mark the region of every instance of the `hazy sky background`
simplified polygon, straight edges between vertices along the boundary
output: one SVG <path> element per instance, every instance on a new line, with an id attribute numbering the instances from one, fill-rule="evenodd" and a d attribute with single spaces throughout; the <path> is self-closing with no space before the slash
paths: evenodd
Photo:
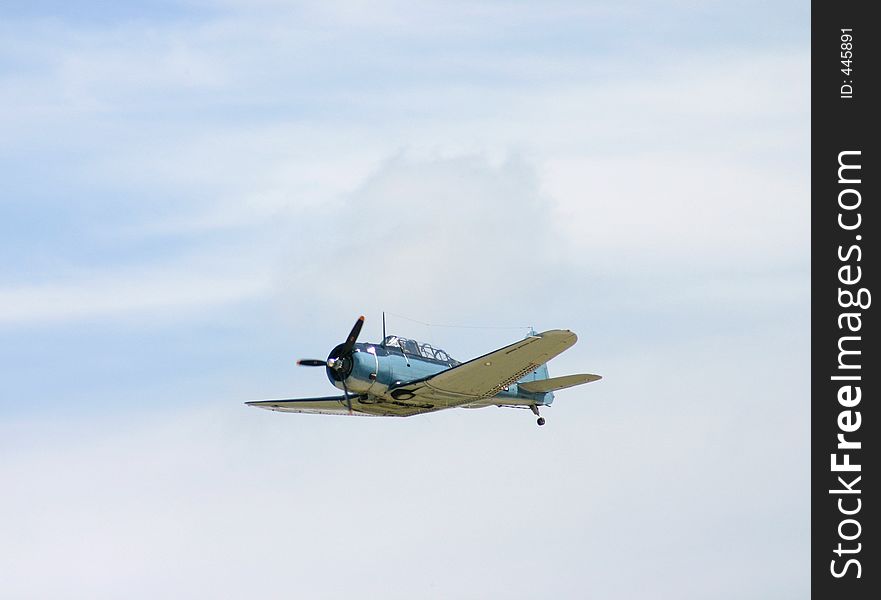
<path id="1" fill-rule="evenodd" d="M 3 598 L 803 598 L 809 594 L 809 245 L 809 5 L 802 2 L 321 2 L 167 0 L 136 3 L 11 1 L 0 7 L 0 591 Z M 541 430 L 528 410 L 457 410 L 406 419 L 368 419 L 279 414 L 245 408 L 244 400 L 334 393 L 321 370 L 296 369 L 296 357 L 325 357 L 361 313 L 368 316 L 362 339 L 379 339 L 382 310 L 430 323 L 573 329 L 581 341 L 550 365 L 551 374 L 601 372 L 604 381 L 559 393 Z M 524 329 L 449 329 L 390 318 L 390 331 L 430 341 L 462 361 L 522 337 Z"/>

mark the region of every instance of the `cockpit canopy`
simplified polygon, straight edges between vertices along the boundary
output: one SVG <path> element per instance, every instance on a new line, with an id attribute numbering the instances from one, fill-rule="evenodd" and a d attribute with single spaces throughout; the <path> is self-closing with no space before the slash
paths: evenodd
<path id="1" fill-rule="evenodd" d="M 454 365 L 460 364 L 458 360 L 453 359 L 446 351 L 436 348 L 427 343 L 421 343 L 411 339 L 403 338 L 389 334 L 384 340 L 383 345 L 388 348 L 398 348 L 407 355 L 424 358 Z"/>

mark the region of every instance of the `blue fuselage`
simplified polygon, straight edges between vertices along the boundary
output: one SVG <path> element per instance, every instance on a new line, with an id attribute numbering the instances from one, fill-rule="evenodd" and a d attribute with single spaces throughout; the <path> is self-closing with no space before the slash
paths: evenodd
<path id="1" fill-rule="evenodd" d="M 328 378 L 335 387 L 343 389 L 343 379 L 349 392 L 374 396 L 386 397 L 389 390 L 402 383 L 423 379 L 454 367 L 459 363 L 455 361 L 436 360 L 409 354 L 398 348 L 369 343 L 356 343 L 349 363 L 341 372 L 326 368 Z M 493 404 L 525 404 L 549 405 L 553 398 L 553 393 L 536 394 L 518 390 L 518 385 L 515 383 L 508 386 L 495 396 Z M 530 381 L 547 378 L 547 365 L 542 365 L 537 372 L 528 375 L 520 381 Z"/>

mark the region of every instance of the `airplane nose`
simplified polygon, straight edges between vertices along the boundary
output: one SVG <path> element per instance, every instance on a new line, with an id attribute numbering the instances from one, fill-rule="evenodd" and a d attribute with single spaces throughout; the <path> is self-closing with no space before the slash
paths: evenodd
<path id="1" fill-rule="evenodd" d="M 369 375 L 375 371 L 375 360 L 372 354 L 360 351 L 355 351 L 352 355 L 353 364 L 351 372 L 346 382 L 352 391 L 361 392 L 367 392 L 373 381 Z"/>
<path id="2" fill-rule="evenodd" d="M 351 374 L 355 375 L 360 379 L 366 379 L 367 373 L 372 370 L 373 358 L 371 355 L 364 352 L 356 352 L 353 354 L 354 364 Z"/>

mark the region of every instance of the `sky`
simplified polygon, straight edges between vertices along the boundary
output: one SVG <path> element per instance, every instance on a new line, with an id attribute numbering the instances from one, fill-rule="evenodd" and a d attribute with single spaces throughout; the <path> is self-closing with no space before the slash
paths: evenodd
<path id="1" fill-rule="evenodd" d="M 466 2 L 170 0 L 127 3 L 11 1 L 0 7 L 0 476 L 0 589 L 4 598 L 291 598 L 802 598 L 809 594 L 809 5 L 795 2 Z M 363 340 L 380 339 L 382 310 L 389 313 L 389 331 L 429 342 L 463 361 L 517 340 L 529 329 L 572 329 L 580 342 L 550 363 L 550 374 L 601 373 L 603 381 L 559 392 L 542 429 L 528 410 L 453 410 L 401 420 L 272 413 L 244 407 L 246 400 L 334 394 L 323 372 L 295 367 L 297 357 L 325 357 L 364 313 Z"/>

